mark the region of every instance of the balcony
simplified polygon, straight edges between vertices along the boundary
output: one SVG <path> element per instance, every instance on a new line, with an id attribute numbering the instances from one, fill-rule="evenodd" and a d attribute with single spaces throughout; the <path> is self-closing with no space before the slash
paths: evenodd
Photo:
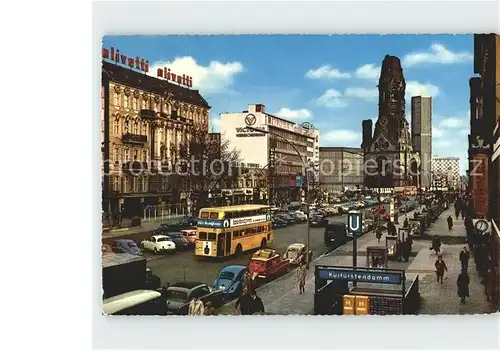
<path id="1" fill-rule="evenodd" d="M 134 161 L 129 161 L 122 164 L 122 171 L 134 175 L 140 175 L 148 170 L 148 163 L 146 162 L 141 162 L 136 160 Z"/>
<path id="2" fill-rule="evenodd" d="M 143 144 L 147 143 L 147 136 L 145 135 L 141 135 L 129 133 L 127 133 L 122 136 L 122 141 L 123 143 L 134 144 Z"/>
<path id="3" fill-rule="evenodd" d="M 140 112 L 140 117 L 146 119 L 156 119 L 156 113 L 154 110 L 146 109 L 141 109 Z"/>

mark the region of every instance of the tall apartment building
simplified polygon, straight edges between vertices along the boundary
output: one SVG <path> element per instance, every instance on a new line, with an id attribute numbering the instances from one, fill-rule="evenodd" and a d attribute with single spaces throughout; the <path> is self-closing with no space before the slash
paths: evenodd
<path id="1" fill-rule="evenodd" d="M 339 147 L 320 147 L 320 168 L 319 172 L 320 178 L 320 185 L 321 189 L 329 194 L 341 192 L 348 190 L 352 191 L 363 188 L 364 176 L 364 158 L 363 149 L 359 148 Z"/>
<path id="2" fill-rule="evenodd" d="M 205 130 L 208 134 L 208 114 L 210 107 L 198 91 L 132 70 L 128 65 L 122 66 L 102 60 L 102 107 L 101 111 L 102 127 L 101 135 L 102 143 L 102 203 L 104 212 L 113 217 L 119 215 L 123 217 L 143 216 L 144 209 L 149 206 L 162 206 L 170 204 L 179 204 L 186 200 L 187 194 L 181 194 L 169 180 L 168 174 L 162 171 L 167 159 L 174 157 L 182 145 L 186 145 L 193 130 Z"/>
<path id="3" fill-rule="evenodd" d="M 310 128 L 304 128 L 293 122 L 266 112 L 265 105 L 259 104 L 248 106 L 248 110 L 237 113 L 221 113 L 221 132 L 231 145 L 239 151 L 243 163 L 262 170 L 266 172 L 268 183 L 270 201 L 299 201 L 303 195 L 302 187 L 303 183 L 304 165 L 308 163 L 308 145 L 314 159 L 316 136 L 319 144 L 319 132 L 312 132 Z M 246 126 L 260 129 L 264 132 L 248 130 Z"/>
<path id="4" fill-rule="evenodd" d="M 460 159 L 456 157 L 445 157 L 433 156 L 431 164 L 431 172 L 432 176 L 431 187 L 441 189 L 445 188 L 452 189 L 450 188 L 459 189 L 461 182 L 460 177 Z"/>
<path id="5" fill-rule="evenodd" d="M 411 98 L 411 137 L 414 151 L 419 153 L 420 157 L 420 187 L 425 188 L 429 188 L 431 185 L 431 170 L 432 148 L 432 97 L 417 96 Z"/>

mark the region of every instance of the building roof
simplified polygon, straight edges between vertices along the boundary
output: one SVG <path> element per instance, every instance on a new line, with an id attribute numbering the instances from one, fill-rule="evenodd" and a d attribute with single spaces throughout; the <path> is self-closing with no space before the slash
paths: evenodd
<path id="1" fill-rule="evenodd" d="M 102 267 L 105 268 L 124 264 L 132 262 L 141 261 L 145 261 L 146 259 L 144 257 L 130 254 L 126 253 L 119 253 L 117 254 L 103 254 L 102 257 Z"/>
<path id="2" fill-rule="evenodd" d="M 172 92 L 172 99 L 210 109 L 211 107 L 208 103 L 202 96 L 198 90 L 192 90 L 188 88 L 174 84 L 166 80 L 157 78 L 114 64 L 110 63 L 106 61 L 102 61 L 102 74 L 103 78 L 108 74 L 111 81 L 132 87 L 136 87 L 140 89 L 158 94 L 163 96 L 167 92 Z"/>

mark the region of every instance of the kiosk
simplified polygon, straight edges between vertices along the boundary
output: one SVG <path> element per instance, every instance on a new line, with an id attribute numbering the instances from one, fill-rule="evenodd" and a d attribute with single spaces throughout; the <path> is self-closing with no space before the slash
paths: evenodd
<path id="1" fill-rule="evenodd" d="M 418 289 L 418 274 L 413 274 L 409 277 L 405 275 L 405 270 L 385 269 L 381 268 L 373 269 L 368 268 L 316 265 L 315 273 L 314 315 L 323 315 L 361 314 L 382 315 L 417 314 L 420 306 L 420 297 Z M 351 283 L 357 282 L 356 287 Z"/>
<path id="2" fill-rule="evenodd" d="M 382 246 L 371 246 L 366 248 L 366 267 L 371 268 L 388 268 L 387 252 L 387 248 Z"/>

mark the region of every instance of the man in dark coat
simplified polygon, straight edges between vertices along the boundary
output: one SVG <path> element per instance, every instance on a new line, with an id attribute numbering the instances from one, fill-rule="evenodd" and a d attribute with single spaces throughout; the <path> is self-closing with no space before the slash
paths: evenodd
<path id="1" fill-rule="evenodd" d="M 409 224 L 408 218 L 405 218 L 403 225 L 404 228 L 408 228 Z"/>
<path id="2" fill-rule="evenodd" d="M 448 229 L 451 231 L 453 227 L 453 220 L 450 214 L 447 219 Z"/>
<path id="3" fill-rule="evenodd" d="M 401 258 L 405 261 L 403 262 L 408 262 L 411 250 L 411 247 L 408 241 L 408 239 L 406 240 L 400 244 L 401 248 Z"/>
<path id="4" fill-rule="evenodd" d="M 443 283 L 444 272 L 447 271 L 447 267 L 441 255 L 439 255 L 437 260 L 435 262 L 436 274 L 438 283 L 439 282 L 441 282 L 442 285 Z"/>
<path id="5" fill-rule="evenodd" d="M 468 267 L 468 263 L 470 258 L 470 254 L 465 245 L 460 253 L 459 258 L 461 263 L 462 271 L 467 271 Z"/>
<path id="6" fill-rule="evenodd" d="M 387 230 L 389 235 L 393 236 L 397 235 L 397 231 L 396 227 L 393 222 L 389 220 L 387 224 Z"/>
<path id="7" fill-rule="evenodd" d="M 252 314 L 252 303 L 251 298 L 246 288 L 244 288 L 241 295 L 237 300 L 235 306 L 235 312 L 237 311 L 239 306 L 241 315 L 248 315 Z"/>
<path id="8" fill-rule="evenodd" d="M 432 243 L 431 250 L 433 250 L 435 251 L 438 256 L 440 252 L 441 243 L 441 240 L 439 239 L 437 235 L 435 235 L 432 240 Z"/>
<path id="9" fill-rule="evenodd" d="M 470 280 L 468 275 L 466 271 L 462 270 L 457 279 L 458 296 L 461 298 L 461 302 L 464 303 L 467 296 L 468 298 L 469 296 L 469 286 Z"/>

